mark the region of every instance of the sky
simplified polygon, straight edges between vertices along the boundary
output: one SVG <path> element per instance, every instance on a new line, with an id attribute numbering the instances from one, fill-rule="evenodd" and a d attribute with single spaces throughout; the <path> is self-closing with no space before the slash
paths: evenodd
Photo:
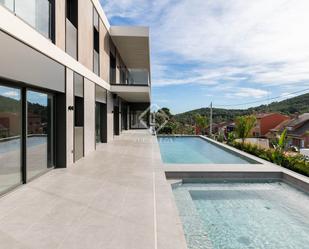
<path id="1" fill-rule="evenodd" d="M 152 85 L 152 103 L 162 107 L 169 107 L 173 114 L 208 106 L 213 102 L 213 107 L 238 108 L 246 108 L 271 102 L 271 98 L 280 96 L 279 100 L 294 96 L 294 92 L 309 89 L 309 0 L 154 0 L 100 0 L 111 25 L 128 25 L 149 26 L 150 30 Z"/>

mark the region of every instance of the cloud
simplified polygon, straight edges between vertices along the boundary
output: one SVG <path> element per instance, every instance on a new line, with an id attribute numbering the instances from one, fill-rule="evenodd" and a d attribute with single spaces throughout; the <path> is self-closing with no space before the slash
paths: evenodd
<path id="1" fill-rule="evenodd" d="M 232 95 L 239 97 L 257 98 L 261 98 L 266 96 L 269 95 L 269 92 L 264 90 L 259 89 L 247 88 L 240 88 Z"/>
<path id="2" fill-rule="evenodd" d="M 152 21 L 155 19 L 165 10 L 166 5 L 170 4 L 171 0 L 155 0 L 151 1 L 143 0 L 116 0 L 118 1 L 110 0 L 100 0 L 101 4 L 104 6 L 104 10 L 108 17 L 111 18 L 119 17 L 134 20 L 132 21 L 146 24 L 144 23 Z"/>
<path id="3" fill-rule="evenodd" d="M 20 97 L 20 94 L 16 91 L 6 91 L 8 92 L 4 92 L 0 95 L 4 95 L 3 96 L 16 99 Z"/>
<path id="4" fill-rule="evenodd" d="M 261 0 L 257 1 L 239 0 L 179 0 L 175 1 L 161 0 L 122 0 L 118 1 L 102 0 L 107 15 L 111 18 L 120 17 L 132 19 L 138 25 L 149 25 L 151 29 L 152 61 L 153 86 L 158 86 L 186 84 L 218 85 L 222 84 L 235 86 L 235 82 L 244 89 L 240 94 L 253 97 L 265 96 L 265 91 L 254 93 L 247 91 L 253 84 L 262 87 L 283 86 L 287 88 L 309 85 L 309 14 L 309 0 Z M 191 65 L 186 70 L 183 65 Z"/>

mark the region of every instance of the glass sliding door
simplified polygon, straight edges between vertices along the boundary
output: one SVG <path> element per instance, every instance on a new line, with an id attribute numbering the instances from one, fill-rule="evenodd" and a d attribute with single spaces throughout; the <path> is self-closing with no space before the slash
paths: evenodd
<path id="1" fill-rule="evenodd" d="M 145 113 L 145 111 L 143 110 L 132 110 L 130 113 L 130 128 L 133 129 L 147 129 L 149 125 L 149 113 Z"/>
<path id="2" fill-rule="evenodd" d="M 53 166 L 53 96 L 49 94 L 33 91 L 27 90 L 27 127 L 26 150 L 27 178 L 30 179 L 44 172 Z"/>
<path id="3" fill-rule="evenodd" d="M 21 149 L 21 140 L 22 128 L 21 130 L 22 111 L 21 90 L 16 88 L 8 87 L 0 85 L 0 194 L 15 186 L 22 183 L 21 170 L 21 158 L 22 154 Z"/>
<path id="4" fill-rule="evenodd" d="M 97 85 L 96 85 L 95 89 L 96 111 L 95 120 L 96 118 L 96 143 L 106 143 L 107 141 L 107 110 L 106 106 L 107 98 L 107 93 L 106 89 L 103 88 Z"/>

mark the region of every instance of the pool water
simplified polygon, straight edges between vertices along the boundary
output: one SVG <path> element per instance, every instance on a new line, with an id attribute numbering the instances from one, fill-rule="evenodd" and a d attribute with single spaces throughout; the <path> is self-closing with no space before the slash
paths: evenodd
<path id="1" fill-rule="evenodd" d="M 242 156 L 241 155 L 223 148 L 202 138 L 198 137 L 158 137 L 158 140 L 160 148 L 161 156 L 164 163 L 173 164 L 248 164 L 257 163 L 250 159 Z"/>
<path id="2" fill-rule="evenodd" d="M 183 184 L 173 188 L 173 192 L 175 197 L 189 249 L 297 249 L 309 249 L 309 196 L 305 193 L 298 190 L 282 182 L 254 183 L 231 183 L 224 183 Z"/>
<path id="3" fill-rule="evenodd" d="M 3 154 L 14 151 L 20 150 L 21 146 L 21 138 L 15 138 L 17 139 L 13 139 L 4 141 L 0 141 L 0 155 Z M 27 148 L 32 147 L 43 144 L 47 144 L 47 137 L 45 136 L 34 136 L 32 137 L 28 137 L 27 140 Z"/>

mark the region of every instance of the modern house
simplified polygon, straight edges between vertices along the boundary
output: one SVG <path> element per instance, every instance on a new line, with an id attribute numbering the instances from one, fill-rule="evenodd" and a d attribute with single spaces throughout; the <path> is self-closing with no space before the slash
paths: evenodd
<path id="1" fill-rule="evenodd" d="M 97 144 L 109 142 L 124 130 L 146 128 L 149 123 L 148 110 L 150 103 L 151 80 L 150 65 L 149 30 L 145 27 L 122 27 L 110 25 L 98 0 L 31 0 L 27 1 L 7 0 L 0 0 L 0 172 L 0 193 L 5 192 L 38 176 L 50 169 L 67 167 L 96 150 Z"/>
<path id="2" fill-rule="evenodd" d="M 256 115 L 256 120 L 257 118 L 256 124 L 252 131 L 252 135 L 255 137 L 265 137 L 268 132 L 272 129 L 279 125 L 281 123 L 285 121 L 291 119 L 287 116 L 279 113 L 262 113 Z"/>

